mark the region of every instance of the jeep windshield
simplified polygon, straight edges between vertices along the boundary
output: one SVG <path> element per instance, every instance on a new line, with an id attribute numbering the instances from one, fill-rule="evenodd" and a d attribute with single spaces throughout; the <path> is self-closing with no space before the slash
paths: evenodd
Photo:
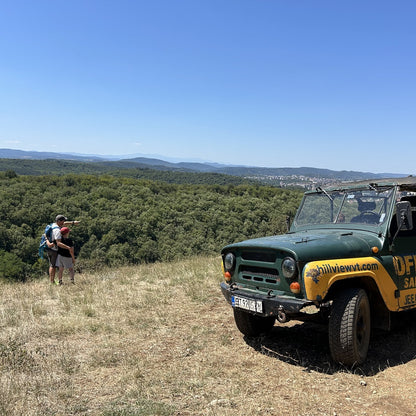
<path id="1" fill-rule="evenodd" d="M 304 228 L 304 226 L 330 224 L 345 227 L 344 225 L 363 224 L 376 227 L 384 223 L 387 219 L 388 213 L 391 208 L 394 191 L 393 187 L 385 187 L 377 189 L 369 187 L 360 189 L 339 189 L 332 191 L 328 191 L 318 188 L 313 192 L 306 193 L 299 208 L 294 220 L 295 227 L 300 227 Z"/>

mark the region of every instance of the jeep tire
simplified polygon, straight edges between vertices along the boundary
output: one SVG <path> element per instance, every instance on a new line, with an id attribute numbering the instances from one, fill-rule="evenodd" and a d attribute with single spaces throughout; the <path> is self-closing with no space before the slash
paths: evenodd
<path id="1" fill-rule="evenodd" d="M 365 290 L 358 288 L 349 288 L 337 293 L 333 300 L 333 303 L 329 320 L 329 346 L 333 360 L 341 364 L 348 366 L 358 365 L 364 362 L 367 355 L 370 337 L 371 327 L 371 317 L 369 300 Z"/>
<path id="2" fill-rule="evenodd" d="M 234 307 L 234 317 L 236 325 L 240 332 L 249 337 L 254 337 L 270 332 L 274 325 L 275 321 L 275 317 L 264 317 L 256 315 L 251 314 L 243 310 Z"/>

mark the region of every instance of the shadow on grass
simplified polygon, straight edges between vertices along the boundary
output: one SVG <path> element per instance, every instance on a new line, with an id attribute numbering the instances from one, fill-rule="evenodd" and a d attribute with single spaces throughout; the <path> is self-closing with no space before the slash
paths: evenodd
<path id="1" fill-rule="evenodd" d="M 329 374 L 345 371 L 366 376 L 372 376 L 388 368 L 406 363 L 416 358 L 416 312 L 403 312 L 394 317 L 392 330 L 388 331 L 374 330 L 371 336 L 367 360 L 360 366 L 350 368 L 334 363 L 331 359 L 328 341 L 328 330 L 327 325 L 310 322 L 291 322 L 289 326 L 277 324 L 268 335 L 255 338 L 244 338 L 247 344 L 261 353 L 296 366 L 304 367 L 305 371 L 316 371 Z"/>

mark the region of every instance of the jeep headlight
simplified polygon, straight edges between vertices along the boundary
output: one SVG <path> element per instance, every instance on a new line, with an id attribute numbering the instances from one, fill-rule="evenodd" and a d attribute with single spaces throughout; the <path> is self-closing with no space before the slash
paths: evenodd
<path id="1" fill-rule="evenodd" d="M 235 255 L 232 253 L 230 252 L 226 254 L 224 258 L 224 267 L 225 271 L 231 272 L 234 269 L 235 265 Z"/>
<path id="2" fill-rule="evenodd" d="M 291 279 L 297 276 L 297 269 L 295 260 L 291 257 L 287 257 L 283 260 L 282 265 L 282 272 L 285 278 Z"/>

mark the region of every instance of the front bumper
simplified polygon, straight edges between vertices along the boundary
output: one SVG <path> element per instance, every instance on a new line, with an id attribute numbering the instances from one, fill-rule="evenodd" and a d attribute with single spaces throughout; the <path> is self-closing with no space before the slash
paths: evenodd
<path id="1" fill-rule="evenodd" d="M 266 316 L 273 316 L 277 317 L 282 316 L 282 313 L 289 316 L 299 314 L 302 308 L 313 304 L 313 302 L 303 299 L 287 296 L 280 296 L 255 293 L 243 289 L 235 285 L 229 285 L 223 281 L 221 284 L 221 290 L 225 298 L 230 305 L 232 305 L 232 296 L 239 296 L 247 299 L 251 299 L 261 301 L 263 306 L 262 309 L 262 313 L 253 312 L 251 313 Z"/>

